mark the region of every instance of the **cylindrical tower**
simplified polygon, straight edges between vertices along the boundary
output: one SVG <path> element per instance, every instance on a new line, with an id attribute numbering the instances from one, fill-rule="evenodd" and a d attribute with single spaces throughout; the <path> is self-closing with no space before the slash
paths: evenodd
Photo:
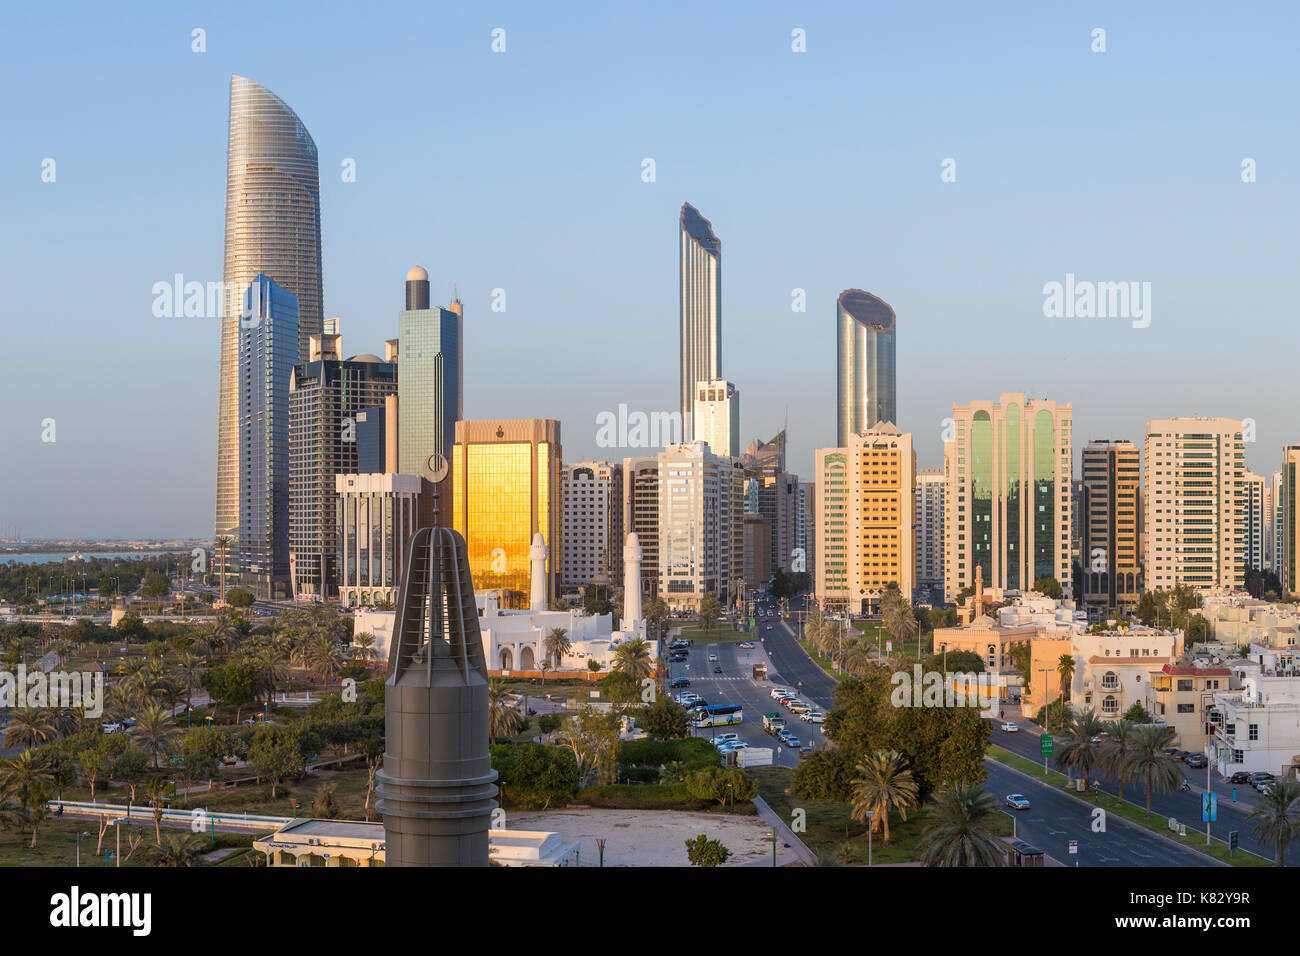
<path id="1" fill-rule="evenodd" d="M 427 270 L 419 266 L 415 266 L 408 271 L 406 279 L 406 311 L 428 310 L 430 299 L 430 288 Z"/>

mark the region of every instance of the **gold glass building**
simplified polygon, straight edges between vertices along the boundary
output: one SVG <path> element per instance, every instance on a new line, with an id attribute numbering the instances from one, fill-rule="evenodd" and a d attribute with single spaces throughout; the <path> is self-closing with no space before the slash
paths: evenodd
<path id="1" fill-rule="evenodd" d="M 526 608 L 530 590 L 530 548 L 534 534 L 541 533 L 547 546 L 546 574 L 548 603 L 557 596 L 561 551 L 561 495 L 562 453 L 559 421 L 543 419 L 456 422 L 452 462 L 453 528 L 465 538 L 473 580 L 476 590 L 504 590 L 506 606 Z"/>
<path id="2" fill-rule="evenodd" d="M 322 332 L 322 299 L 318 155 L 314 142 L 300 119 L 278 96 L 252 80 L 236 75 L 231 77 L 224 249 L 224 280 L 226 292 L 221 326 L 215 526 L 217 535 L 236 535 L 239 526 L 240 476 L 238 420 L 240 311 L 243 291 L 260 275 L 266 276 L 297 298 L 299 353 L 292 361 L 307 361 L 309 338 Z"/>

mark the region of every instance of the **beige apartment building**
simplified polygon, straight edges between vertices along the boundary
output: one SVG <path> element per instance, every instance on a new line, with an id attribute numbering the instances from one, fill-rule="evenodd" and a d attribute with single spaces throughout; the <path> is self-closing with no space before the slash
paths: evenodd
<path id="1" fill-rule="evenodd" d="M 816 498 L 815 507 L 815 548 L 814 569 L 815 597 L 828 604 L 843 607 L 848 601 L 848 536 L 849 456 L 846 448 L 822 448 L 815 451 Z"/>
<path id="2" fill-rule="evenodd" d="M 1244 589 L 1245 537 L 1244 451 L 1241 421 L 1229 418 L 1187 418 L 1153 420 L 1148 423 L 1145 450 L 1144 518 L 1146 534 L 1144 569 L 1146 588 L 1166 591 L 1181 583 L 1203 591 L 1215 588 Z"/>
<path id="3" fill-rule="evenodd" d="M 903 433 L 891 423 L 884 422 L 851 437 L 848 449 L 848 583 L 850 610 L 854 613 L 875 613 L 886 588 L 893 583 L 910 602 L 915 584 L 915 553 L 914 510 L 916 459 L 911 433 Z"/>
<path id="4" fill-rule="evenodd" d="M 978 401 L 952 408 L 951 437 L 944 441 L 946 487 L 945 598 L 952 602 L 963 588 L 974 586 L 976 567 L 982 568 L 984 585 L 990 589 L 1028 591 L 1038 577 L 1054 577 L 1068 594 L 1071 587 L 1072 446 L 1071 442 L 1072 406 L 1043 399 L 1027 399 L 1023 393 L 1003 393 L 997 401 Z"/>
<path id="5" fill-rule="evenodd" d="M 1175 730 L 1177 735 L 1174 742 L 1180 749 L 1202 753 L 1213 737 L 1214 728 L 1209 718 L 1216 692 L 1229 690 L 1231 671 L 1225 667 L 1194 667 L 1169 664 L 1164 666 L 1152 679 L 1155 705 L 1153 716 Z"/>

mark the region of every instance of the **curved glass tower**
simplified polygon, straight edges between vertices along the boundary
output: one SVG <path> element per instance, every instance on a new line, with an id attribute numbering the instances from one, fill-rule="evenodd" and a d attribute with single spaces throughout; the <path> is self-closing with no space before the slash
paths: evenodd
<path id="1" fill-rule="evenodd" d="M 679 221 L 680 256 L 681 366 L 681 408 L 684 442 L 693 440 L 690 416 L 699 382 L 722 379 L 722 360 L 720 240 L 714 235 L 710 222 L 688 203 L 683 203 Z"/>
<path id="2" fill-rule="evenodd" d="M 837 304 L 837 446 L 846 447 L 850 437 L 885 421 L 897 425 L 895 374 L 895 314 L 892 308 L 880 298 L 858 289 L 849 289 L 840 294 Z"/>
<path id="3" fill-rule="evenodd" d="M 268 277 L 297 299 L 299 308 L 299 360 L 306 360 L 308 336 L 322 332 L 322 304 L 319 175 L 316 145 L 298 117 L 278 96 L 250 79 L 236 75 L 231 77 L 224 255 L 225 302 L 221 328 L 215 533 L 238 537 L 240 493 L 238 424 L 240 311 L 242 293 L 260 274 Z"/>

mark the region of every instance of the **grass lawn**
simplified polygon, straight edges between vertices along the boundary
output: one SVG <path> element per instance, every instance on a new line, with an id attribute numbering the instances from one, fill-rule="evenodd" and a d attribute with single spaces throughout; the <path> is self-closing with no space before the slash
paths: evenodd
<path id="1" fill-rule="evenodd" d="M 1230 857 L 1226 842 L 1215 837 L 1210 847 L 1206 847 L 1203 832 L 1194 832 L 1190 826 L 1186 837 L 1181 837 L 1168 830 L 1167 818 L 1154 813 L 1147 819 L 1145 808 L 1104 793 L 1077 793 L 1067 786 L 1067 776 L 1050 768 L 1045 779 L 1042 765 L 994 745 L 990 745 L 989 756 L 1000 763 L 1031 775 L 1043 782 L 1056 787 L 1092 804 L 1184 846 L 1206 854 L 1218 860 L 1236 866 L 1271 866 L 1273 862 L 1241 849 Z M 1137 788 L 1136 795 L 1144 801 L 1144 792 Z"/>
<path id="2" fill-rule="evenodd" d="M 798 835 L 816 854 L 830 854 L 841 863 L 865 865 L 868 861 L 868 838 L 866 826 L 851 819 L 849 804 L 800 798 L 790 793 L 793 769 L 778 767 L 762 767 L 748 771 L 758 780 L 761 797 L 789 824 L 797 807 L 806 811 L 806 831 Z M 891 843 L 886 846 L 879 831 L 870 843 L 871 861 L 877 864 L 917 862 L 921 854 L 921 839 L 929 823 L 930 811 L 926 806 L 909 813 L 905 822 L 894 816 L 890 820 Z M 998 813 L 990 822 L 990 830 L 998 836 L 1012 836 L 1013 822 L 1009 816 Z"/>
<path id="3" fill-rule="evenodd" d="M 706 644 L 743 641 L 747 640 L 756 641 L 757 637 L 741 631 L 733 631 L 728 623 L 721 622 L 707 634 L 698 623 L 689 623 L 680 625 L 679 632 L 674 639 L 679 638 L 693 641 L 696 644 Z"/>
<path id="4" fill-rule="evenodd" d="M 796 637 L 796 639 L 807 655 L 820 667 L 829 674 L 838 679 L 844 678 L 845 674 L 832 666 L 829 659 L 816 650 L 810 642 Z"/>
<path id="5" fill-rule="evenodd" d="M 575 699 L 582 701 L 592 700 L 589 693 L 600 690 L 600 683 L 566 680 L 548 680 L 544 683 L 539 680 L 520 678 L 504 678 L 504 685 L 509 692 L 527 696 L 531 699 L 541 698 L 552 694 L 564 700 Z"/>

